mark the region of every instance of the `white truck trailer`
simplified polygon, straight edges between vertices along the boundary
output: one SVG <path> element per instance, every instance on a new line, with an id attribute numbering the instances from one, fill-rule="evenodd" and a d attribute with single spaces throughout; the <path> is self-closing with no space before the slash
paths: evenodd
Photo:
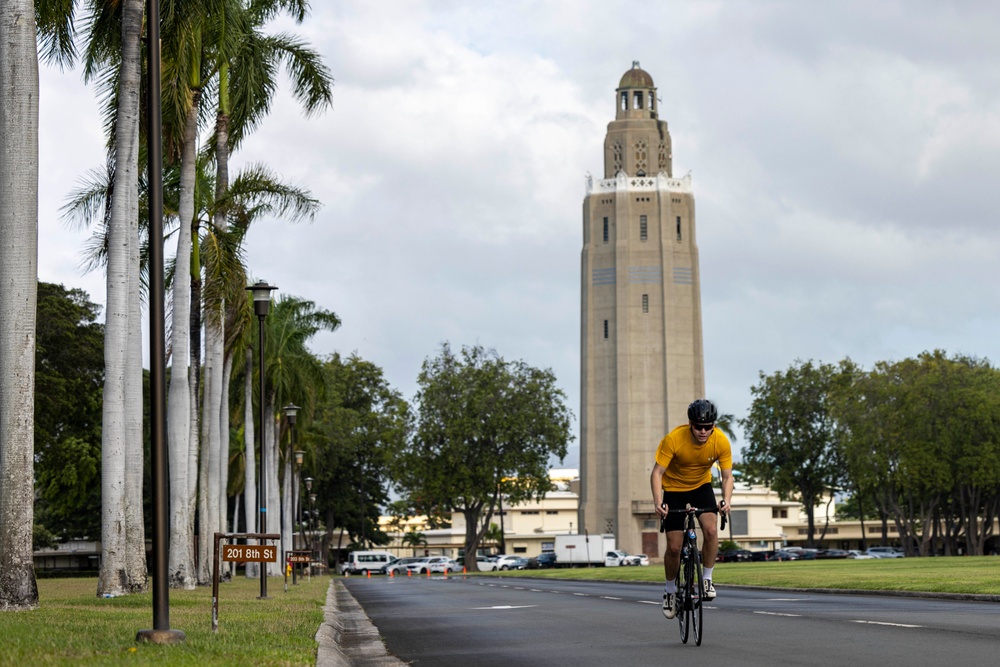
<path id="1" fill-rule="evenodd" d="M 576 567 L 599 566 L 605 565 L 606 553 L 616 549 L 615 538 L 613 534 L 599 534 L 595 535 L 579 534 L 555 535 L 556 567 Z"/>

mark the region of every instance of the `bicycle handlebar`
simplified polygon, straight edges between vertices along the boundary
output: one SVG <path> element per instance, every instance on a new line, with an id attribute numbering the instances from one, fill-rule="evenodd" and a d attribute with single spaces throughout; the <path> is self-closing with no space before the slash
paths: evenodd
<path id="1" fill-rule="evenodd" d="M 728 514 L 720 511 L 718 507 L 714 508 L 694 508 L 689 505 L 683 509 L 671 509 L 667 510 L 667 514 L 693 514 L 699 517 L 701 514 L 714 512 L 721 514 L 721 530 L 725 530 Z M 660 521 L 660 533 L 665 532 L 665 516 Z"/>

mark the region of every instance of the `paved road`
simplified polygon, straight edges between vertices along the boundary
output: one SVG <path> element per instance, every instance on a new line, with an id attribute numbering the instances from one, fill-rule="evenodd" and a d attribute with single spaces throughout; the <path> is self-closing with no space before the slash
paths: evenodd
<path id="1" fill-rule="evenodd" d="M 705 611 L 705 639 L 701 647 L 680 643 L 676 621 L 668 621 L 660 615 L 660 586 L 506 578 L 453 576 L 446 578 L 351 578 L 343 582 L 377 627 L 390 653 L 414 665 L 498 667 L 554 665 L 622 667 L 678 661 L 690 666 L 735 664 L 752 666 L 799 665 L 835 666 L 856 664 L 874 667 L 939 665 L 996 664 L 1000 653 L 1000 604 L 992 603 L 730 589 L 719 585 L 719 596 Z"/>

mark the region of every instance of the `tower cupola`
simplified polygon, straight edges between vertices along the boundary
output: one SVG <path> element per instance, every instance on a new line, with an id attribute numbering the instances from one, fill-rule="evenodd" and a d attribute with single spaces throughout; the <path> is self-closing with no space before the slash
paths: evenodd
<path id="1" fill-rule="evenodd" d="M 658 119 L 656 89 L 652 78 L 647 72 L 640 68 L 639 61 L 633 61 L 632 67 L 623 74 L 616 92 L 616 120 L 629 119 Z"/>

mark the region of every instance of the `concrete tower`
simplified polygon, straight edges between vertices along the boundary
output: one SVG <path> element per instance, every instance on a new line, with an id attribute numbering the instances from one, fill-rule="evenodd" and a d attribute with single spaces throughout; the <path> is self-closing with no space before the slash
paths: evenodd
<path id="1" fill-rule="evenodd" d="M 659 119 L 659 103 L 652 77 L 635 63 L 622 77 L 615 96 L 616 118 L 609 123 L 604 145 L 604 179 L 588 177 L 583 209 L 583 238 L 581 288 L 581 486 L 580 525 L 592 534 L 614 533 L 622 550 L 661 555 L 665 542 L 660 538 L 648 481 L 657 444 L 670 428 L 687 422 L 686 407 L 694 399 L 705 395 L 698 255 L 695 233 L 695 211 L 690 176 L 673 179 L 671 140 L 666 122 Z"/>

